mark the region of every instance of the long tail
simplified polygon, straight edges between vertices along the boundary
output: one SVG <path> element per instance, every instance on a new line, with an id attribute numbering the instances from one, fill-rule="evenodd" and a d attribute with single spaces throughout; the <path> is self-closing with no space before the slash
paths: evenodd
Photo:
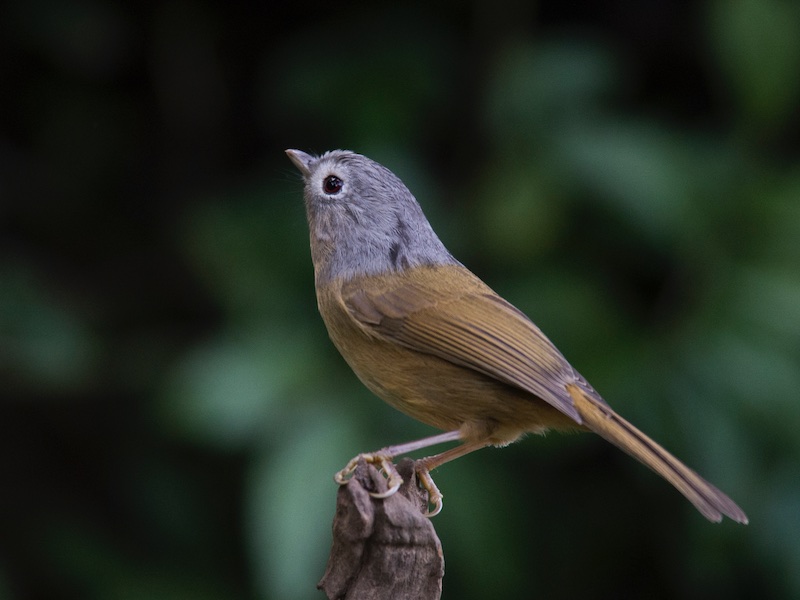
<path id="1" fill-rule="evenodd" d="M 748 517 L 728 496 L 712 485 L 635 427 L 616 413 L 606 404 L 575 384 L 569 384 L 567 388 L 581 417 L 585 426 L 638 460 L 668 481 L 679 491 L 710 521 L 719 522 L 724 514 L 738 523 L 748 524 Z"/>

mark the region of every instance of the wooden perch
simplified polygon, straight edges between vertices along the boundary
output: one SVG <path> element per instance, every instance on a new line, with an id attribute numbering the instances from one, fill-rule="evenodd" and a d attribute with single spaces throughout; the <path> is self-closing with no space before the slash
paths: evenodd
<path id="1" fill-rule="evenodd" d="M 317 586 L 324 591 L 330 600 L 373 600 L 390 598 L 394 600 L 435 600 L 441 597 L 444 562 L 441 544 L 429 519 L 423 516 L 427 509 L 427 493 L 418 487 L 412 459 L 405 459 L 396 466 L 405 483 L 396 494 L 384 499 L 373 498 L 368 492 L 382 492 L 387 489 L 386 480 L 375 467 L 361 460 L 351 480 L 339 489 L 333 527 L 333 543 L 325 574 Z"/>

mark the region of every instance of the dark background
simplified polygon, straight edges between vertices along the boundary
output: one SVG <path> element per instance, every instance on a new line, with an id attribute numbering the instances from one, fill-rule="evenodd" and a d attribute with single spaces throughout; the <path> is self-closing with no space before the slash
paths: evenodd
<path id="1" fill-rule="evenodd" d="M 322 598 L 314 588 L 327 559 L 336 488 L 330 476 L 355 453 L 433 433 L 369 396 L 335 353 L 316 311 L 300 180 L 282 150 L 352 148 L 386 164 L 406 181 L 455 255 L 540 324 L 573 363 L 617 409 L 732 496 L 749 513 L 751 525 L 709 524 L 670 486 L 597 437 L 555 434 L 471 455 L 436 471 L 447 504 L 435 522 L 447 557 L 443 598 L 787 598 L 800 596 L 800 112 L 800 5 L 787 0 L 639 1 L 417 3 L 384 8 L 357 3 L 31 1 L 6 4 L 0 20 L 0 598 Z"/>

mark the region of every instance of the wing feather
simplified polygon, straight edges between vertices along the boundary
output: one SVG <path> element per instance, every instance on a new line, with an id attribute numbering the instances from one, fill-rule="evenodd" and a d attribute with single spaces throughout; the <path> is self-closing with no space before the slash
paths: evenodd
<path id="1" fill-rule="evenodd" d="M 565 386 L 575 383 L 577 376 L 568 362 L 530 319 L 483 284 L 469 288 L 465 293 L 454 295 L 451 287 L 432 279 L 410 281 L 406 278 L 395 285 L 387 285 L 386 279 L 376 280 L 374 285 L 361 281 L 357 289 L 343 290 L 343 298 L 351 316 L 374 335 L 397 342 L 417 351 L 432 354 L 529 392 L 550 404 L 580 424 L 581 418 Z"/>

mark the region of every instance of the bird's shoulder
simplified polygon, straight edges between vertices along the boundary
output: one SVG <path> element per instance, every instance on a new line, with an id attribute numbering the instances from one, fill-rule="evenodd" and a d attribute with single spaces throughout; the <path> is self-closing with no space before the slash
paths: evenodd
<path id="1" fill-rule="evenodd" d="M 515 318 L 527 319 L 524 314 L 502 299 L 487 285 L 462 265 L 443 265 L 439 266 L 423 266 L 390 273 L 353 278 L 342 284 L 341 289 L 342 300 L 354 317 L 366 324 L 378 325 L 387 320 L 407 318 L 427 314 L 442 317 L 460 314 L 466 318 L 471 315 L 450 311 L 456 303 L 463 312 L 467 306 L 472 306 L 474 311 L 488 310 L 493 312 L 510 310 Z"/>

